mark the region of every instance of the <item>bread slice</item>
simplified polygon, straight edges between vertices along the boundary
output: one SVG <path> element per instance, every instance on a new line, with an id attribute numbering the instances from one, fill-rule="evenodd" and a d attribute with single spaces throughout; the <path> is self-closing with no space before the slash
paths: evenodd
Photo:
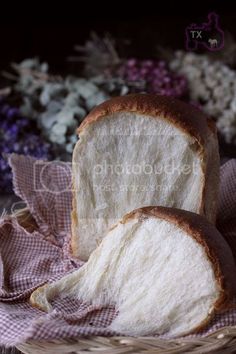
<path id="1" fill-rule="evenodd" d="M 74 190 L 72 220 L 72 245 L 73 255 L 83 260 L 87 260 L 91 252 L 95 249 L 110 227 L 120 219 L 125 214 L 137 208 L 152 205 L 159 205 L 183 209 L 205 215 L 209 221 L 215 223 L 219 177 L 219 157 L 216 131 L 213 125 L 201 111 L 173 98 L 155 95 L 138 94 L 114 98 L 102 104 L 93 110 L 82 123 L 79 129 L 79 140 L 74 148 L 73 157 L 73 180 Z"/>
<path id="2" fill-rule="evenodd" d="M 228 245 L 216 228 L 203 217 L 189 212 L 172 208 L 158 207 L 147 207 L 133 211 L 127 215 L 112 228 L 82 268 L 56 282 L 37 289 L 30 298 L 31 304 L 47 311 L 51 309 L 49 302 L 54 296 L 74 296 L 85 301 L 90 301 L 96 305 L 115 305 L 119 313 L 108 328 L 122 334 L 137 336 L 163 334 L 172 337 L 184 335 L 201 329 L 216 312 L 222 311 L 230 307 L 235 291 L 236 271 L 232 253 Z"/>

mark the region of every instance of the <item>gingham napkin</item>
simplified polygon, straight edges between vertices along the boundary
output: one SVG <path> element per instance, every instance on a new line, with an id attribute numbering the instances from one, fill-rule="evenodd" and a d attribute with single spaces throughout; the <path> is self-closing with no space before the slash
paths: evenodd
<path id="1" fill-rule="evenodd" d="M 28 340 L 45 341 L 52 339 L 56 339 L 95 335 L 106 336 L 119 334 L 106 329 L 116 314 L 114 308 L 102 308 L 68 298 L 56 299 L 53 304 L 54 310 L 48 314 L 30 306 L 28 302 L 30 295 L 34 289 L 48 281 L 52 281 L 80 267 L 83 263 L 73 258 L 69 250 L 71 198 L 71 168 L 70 164 L 58 162 L 49 163 L 18 155 L 13 154 L 9 156 L 9 162 L 12 168 L 15 193 L 25 201 L 39 228 L 31 234 L 19 225 L 16 219 L 3 216 L 0 221 L 0 345 L 12 346 Z M 236 258 L 236 160 L 230 160 L 221 167 L 221 183 L 219 212 L 217 225 L 220 230 L 230 245 Z M 232 310 L 224 314 L 216 316 L 209 325 L 200 335 L 205 335 L 224 326 L 236 325 L 236 310 Z"/>

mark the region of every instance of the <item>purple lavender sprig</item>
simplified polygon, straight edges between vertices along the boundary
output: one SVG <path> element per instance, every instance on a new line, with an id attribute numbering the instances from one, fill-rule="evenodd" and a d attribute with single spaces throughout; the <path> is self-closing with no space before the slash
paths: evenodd
<path id="1" fill-rule="evenodd" d="M 21 154 L 29 155 L 38 158 L 51 159 L 51 145 L 43 139 L 33 121 L 29 119 L 22 117 L 18 109 L 7 104 L 5 100 L 0 97 L 0 193 L 12 193 L 12 174 L 9 166 L 2 153 L 10 153 L 15 152 Z"/>

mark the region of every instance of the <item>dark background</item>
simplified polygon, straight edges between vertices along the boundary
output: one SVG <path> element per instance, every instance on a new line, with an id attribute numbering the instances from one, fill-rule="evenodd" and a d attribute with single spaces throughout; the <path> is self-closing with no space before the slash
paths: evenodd
<path id="1" fill-rule="evenodd" d="M 154 1 L 150 2 L 144 1 L 138 3 L 114 1 L 108 3 L 79 1 L 72 3 L 68 0 L 60 4 L 59 2 L 54 5 L 50 2 L 46 3 L 37 1 L 24 6 L 22 2 L 17 4 L 9 3 L 7 9 L 0 5 L 0 69 L 6 68 L 11 61 L 19 61 L 27 57 L 39 56 L 41 59 L 49 62 L 51 70 L 62 73 L 68 70 L 68 64 L 65 59 L 69 55 L 73 55 L 73 45 L 78 44 L 83 44 L 89 36 L 92 29 L 100 35 L 108 32 L 118 40 L 122 55 L 128 56 L 135 55 L 139 57 L 154 57 L 157 45 L 167 48 L 178 49 L 184 49 L 184 31 L 186 26 L 192 23 L 201 23 L 207 20 L 207 14 L 213 10 L 220 15 L 220 23 L 222 30 L 230 32 L 236 39 L 236 1 L 192 1 L 187 2 L 181 1 Z M 129 45 L 124 41 L 127 39 L 131 40 Z"/>

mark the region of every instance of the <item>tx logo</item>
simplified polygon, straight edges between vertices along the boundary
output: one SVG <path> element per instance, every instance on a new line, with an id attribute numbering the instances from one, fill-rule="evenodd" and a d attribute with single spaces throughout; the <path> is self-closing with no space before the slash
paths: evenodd
<path id="1" fill-rule="evenodd" d="M 193 30 L 189 32 L 191 32 L 192 39 L 196 39 L 200 38 L 201 40 L 202 36 L 202 31 L 197 31 Z"/>
<path id="2" fill-rule="evenodd" d="M 196 50 L 200 46 L 204 47 L 211 51 L 216 51 L 222 49 L 224 46 L 224 34 L 223 30 L 219 27 L 219 17 L 216 13 L 212 12 L 213 13 L 208 14 L 208 22 L 199 25 L 195 24 L 192 24 L 186 28 L 185 32 L 186 38 L 186 42 L 185 42 L 187 50 Z"/>

